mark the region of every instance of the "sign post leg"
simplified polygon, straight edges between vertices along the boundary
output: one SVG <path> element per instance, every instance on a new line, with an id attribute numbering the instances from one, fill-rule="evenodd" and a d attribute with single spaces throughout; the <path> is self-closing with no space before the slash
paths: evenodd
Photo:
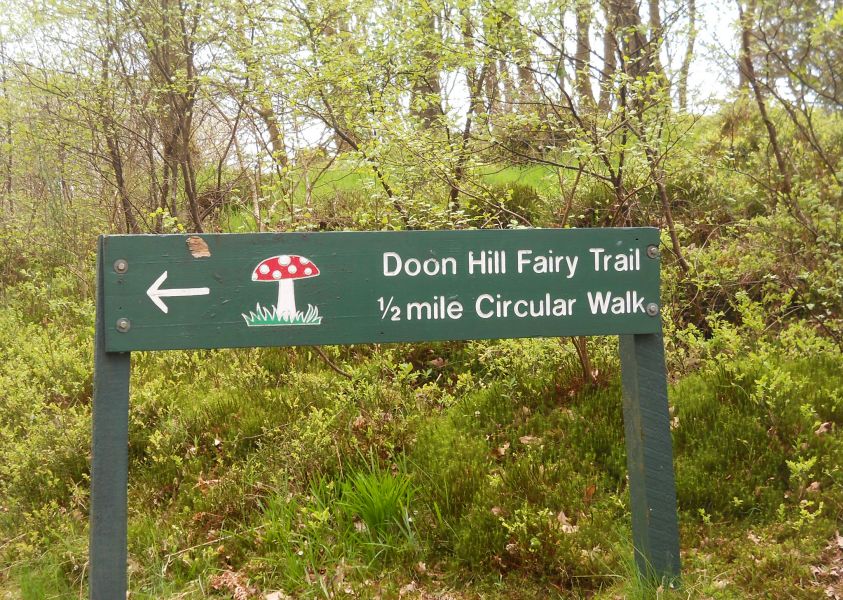
<path id="1" fill-rule="evenodd" d="M 105 332 L 103 294 L 103 250 L 101 237 L 98 258 L 97 295 L 93 405 L 89 567 L 90 600 L 113 600 L 126 598 L 127 580 L 127 522 L 128 430 L 130 353 L 110 353 L 105 351 Z"/>
<path id="2" fill-rule="evenodd" d="M 640 574 L 649 579 L 670 584 L 678 580 L 680 572 L 679 538 L 666 377 L 662 336 L 658 334 L 620 335 L 620 354 L 622 371 L 623 407 L 628 465 L 633 539 L 636 565 Z"/>

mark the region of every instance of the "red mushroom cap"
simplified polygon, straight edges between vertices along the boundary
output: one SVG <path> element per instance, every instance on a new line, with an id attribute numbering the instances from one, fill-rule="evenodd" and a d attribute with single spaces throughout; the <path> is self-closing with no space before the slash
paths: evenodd
<path id="1" fill-rule="evenodd" d="M 296 255 L 280 255 L 267 258 L 257 265 L 252 274 L 252 281 L 277 281 L 287 279 L 295 279 L 315 277 L 320 274 L 319 268 L 308 259 L 304 257 Z"/>

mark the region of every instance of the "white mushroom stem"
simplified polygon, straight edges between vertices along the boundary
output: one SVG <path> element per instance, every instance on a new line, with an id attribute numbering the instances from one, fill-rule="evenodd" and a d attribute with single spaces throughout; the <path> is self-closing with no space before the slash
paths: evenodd
<path id="1" fill-rule="evenodd" d="M 296 307 L 294 291 L 294 279 L 283 279 L 278 281 L 278 295 L 276 307 L 276 315 L 282 316 L 286 313 L 289 320 L 295 319 L 296 313 Z"/>

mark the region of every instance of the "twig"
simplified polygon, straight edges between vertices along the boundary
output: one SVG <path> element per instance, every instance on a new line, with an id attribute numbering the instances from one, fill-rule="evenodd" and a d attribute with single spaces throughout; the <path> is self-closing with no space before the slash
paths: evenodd
<path id="1" fill-rule="evenodd" d="M 313 347 L 320 356 L 331 369 L 340 375 L 349 379 L 351 379 L 352 375 L 344 371 L 332 361 L 322 349 L 318 345 Z"/>

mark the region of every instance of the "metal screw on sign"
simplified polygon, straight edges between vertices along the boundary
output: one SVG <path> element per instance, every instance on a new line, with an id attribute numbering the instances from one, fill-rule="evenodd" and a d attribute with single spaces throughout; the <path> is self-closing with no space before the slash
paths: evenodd
<path id="1" fill-rule="evenodd" d="M 131 327 L 131 323 L 129 319 L 125 318 L 119 318 L 116 323 L 116 328 L 119 332 L 124 333 L 128 331 Z"/>
<path id="2" fill-rule="evenodd" d="M 650 317 L 655 316 L 659 314 L 659 309 L 660 311 L 658 304 L 654 303 L 648 303 L 646 307 L 646 312 Z"/>
<path id="3" fill-rule="evenodd" d="M 657 246 L 653 245 L 649 245 L 647 248 L 646 252 L 648 257 L 652 259 L 658 258 L 659 256 L 659 250 Z"/>
<path id="4" fill-rule="evenodd" d="M 114 271 L 120 274 L 126 273 L 128 270 L 128 262 L 124 259 L 117 259 L 113 265 Z"/>

